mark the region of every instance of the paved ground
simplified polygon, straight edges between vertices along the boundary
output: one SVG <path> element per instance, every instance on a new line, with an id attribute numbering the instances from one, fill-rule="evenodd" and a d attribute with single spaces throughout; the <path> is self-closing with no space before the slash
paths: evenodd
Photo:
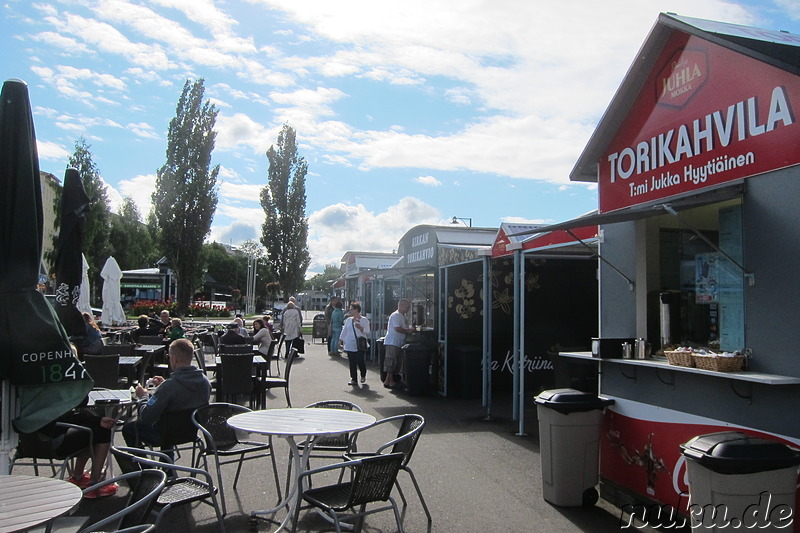
<path id="1" fill-rule="evenodd" d="M 409 479 L 402 472 L 400 479 L 409 503 L 404 512 L 405 531 L 455 533 L 486 531 L 527 532 L 577 532 L 603 533 L 620 530 L 620 512 L 604 501 L 591 508 L 557 508 L 542 499 L 536 413 L 531 401 L 526 411 L 526 436 L 517 436 L 518 423 L 511 419 L 508 398 L 498 398 L 495 403 L 495 418 L 488 422 L 479 400 L 447 399 L 436 396 L 415 397 L 383 388 L 376 367 L 371 366 L 366 386 L 350 387 L 346 358 L 330 358 L 323 346 L 318 343 L 311 345 L 293 369 L 291 392 L 294 406 L 302 406 L 321 399 L 346 399 L 358 403 L 365 411 L 379 418 L 404 413 L 418 413 L 426 417 L 426 426 L 411 464 L 417 476 L 433 516 L 433 523 L 429 526 Z M 244 468 L 237 493 L 231 488 L 235 466 L 224 467 L 228 513 L 224 523 L 228 532 L 255 531 L 248 527 L 249 511 L 265 507 L 275 499 L 275 489 L 268 463 L 251 462 Z M 194 531 L 211 533 L 218 530 L 211 507 L 200 505 L 188 514 L 174 509 L 165 521 L 164 531 Z M 369 533 L 396 532 L 392 512 L 369 516 L 363 530 Z M 120 505 L 120 496 L 99 501 L 85 501 L 77 513 L 106 512 L 109 506 Z M 319 517 L 309 514 L 301 518 L 298 531 L 332 531 Z M 279 391 L 277 396 L 270 396 L 269 407 L 285 407 L 283 393 Z M 279 459 L 289 455 L 285 443 L 280 441 L 277 445 Z M 268 523 L 260 522 L 257 532 L 271 531 Z M 369 443 L 360 440 L 361 449 L 370 449 Z"/>

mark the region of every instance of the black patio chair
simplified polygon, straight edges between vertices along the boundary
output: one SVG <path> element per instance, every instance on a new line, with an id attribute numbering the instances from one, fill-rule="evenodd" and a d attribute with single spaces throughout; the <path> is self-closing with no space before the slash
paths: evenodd
<path id="1" fill-rule="evenodd" d="M 135 448 L 119 447 L 112 447 L 111 452 L 123 472 L 147 472 L 153 469 L 163 474 L 168 473 L 165 484 L 155 500 L 152 512 L 156 513 L 155 527 L 157 529 L 163 517 L 173 507 L 201 502 L 213 507 L 215 512 L 220 532 L 225 533 L 225 528 L 222 514 L 217 499 L 217 489 L 209 472 L 205 470 L 176 464 L 164 453 Z M 181 473 L 188 474 L 181 477 Z"/>
<path id="2" fill-rule="evenodd" d="M 216 467 L 218 486 L 222 503 L 223 515 L 227 514 L 221 467 L 223 465 L 236 463 L 237 467 L 233 485 L 234 490 L 236 490 L 243 462 L 247 460 L 257 459 L 263 457 L 270 457 L 278 496 L 281 492 L 273 446 L 271 436 L 267 443 L 245 440 L 241 440 L 236 430 L 227 424 L 227 420 L 234 415 L 252 411 L 243 406 L 227 403 L 214 403 L 198 408 L 193 415 L 193 420 L 203 437 L 198 458 L 203 460 L 205 469 L 210 471 L 208 467 L 208 457 L 213 455 Z"/>
<path id="3" fill-rule="evenodd" d="M 221 364 L 217 367 L 216 396 L 217 401 L 227 401 L 235 404 L 238 396 L 246 396 L 250 398 L 251 406 L 254 402 L 253 356 L 252 349 L 249 354 L 238 354 L 220 353 Z"/>
<path id="4" fill-rule="evenodd" d="M 96 355 L 85 354 L 83 363 L 86 370 L 93 380 L 96 388 L 120 389 L 122 385 L 127 388 L 127 380 L 120 378 L 119 354 Z"/>
<path id="5" fill-rule="evenodd" d="M 284 370 L 283 377 L 264 377 L 257 381 L 257 385 L 261 390 L 266 391 L 276 388 L 283 388 L 285 393 L 286 401 L 288 407 L 292 407 L 290 396 L 290 375 L 292 366 L 297 356 L 297 349 L 291 348 L 284 364 Z"/>
<path id="6" fill-rule="evenodd" d="M 425 420 L 421 415 L 413 414 L 405 414 L 384 418 L 365 429 L 360 431 L 359 434 L 364 434 L 364 432 L 377 430 L 384 425 L 400 421 L 399 429 L 395 438 L 382 445 L 374 452 L 358 452 L 355 448 L 355 440 L 353 440 L 353 448 L 344 454 L 343 459 L 348 460 L 353 460 L 361 458 L 370 457 L 386 453 L 402 453 L 403 459 L 400 468 L 409 474 L 430 524 L 433 520 L 413 471 L 408 465 L 411 459 L 425 424 Z M 404 505 L 408 505 L 399 483 L 396 484 Z"/>
<path id="7" fill-rule="evenodd" d="M 135 531 L 148 531 L 147 527 L 140 529 L 152 512 L 157 498 L 165 486 L 166 480 L 166 475 L 163 471 L 155 470 L 143 470 L 126 473 L 106 480 L 83 490 L 83 495 L 113 483 L 125 483 L 131 488 L 124 508 L 100 520 L 82 528 L 78 533 L 87 533 L 105 531 L 110 527 L 122 532 Z"/>
<path id="8" fill-rule="evenodd" d="M 87 453 L 93 459 L 93 431 L 89 428 L 64 422 L 56 422 L 57 427 L 66 429 L 68 433 L 74 433 L 77 439 L 79 439 L 87 444 L 72 453 L 62 453 L 58 451 L 58 446 L 54 440 L 39 433 L 20 433 L 18 444 L 11 459 L 9 469 L 9 475 L 15 466 L 33 466 L 35 475 L 39 476 L 39 461 L 46 461 L 52 471 L 52 477 L 63 479 L 69 468 L 72 459 Z M 56 475 L 56 461 L 61 463 L 58 473 Z"/>
<path id="9" fill-rule="evenodd" d="M 311 486 L 300 493 L 295 510 L 292 531 L 296 531 L 301 509 L 314 507 L 327 514 L 333 522 L 337 532 L 341 533 L 342 525 L 340 515 L 347 512 L 347 518 L 355 518 L 358 522 L 351 525 L 355 531 L 360 531 L 363 520 L 365 516 L 390 509 L 394 511 L 398 532 L 404 532 L 398 507 L 391 495 L 403 458 L 403 453 L 380 455 L 352 461 L 343 462 L 306 471 L 299 477 L 299 487 Z M 314 477 L 328 479 L 326 472 L 334 473 L 341 470 L 338 482 L 321 486 L 319 481 L 314 482 Z M 388 501 L 389 505 L 367 510 L 367 504 Z M 304 500 L 308 505 L 301 505 Z M 349 473 L 345 481 L 344 476 Z"/>

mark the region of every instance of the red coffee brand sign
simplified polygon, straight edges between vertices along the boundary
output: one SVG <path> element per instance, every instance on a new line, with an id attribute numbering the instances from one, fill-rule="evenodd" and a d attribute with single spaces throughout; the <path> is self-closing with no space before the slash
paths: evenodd
<path id="1" fill-rule="evenodd" d="M 657 104 L 681 108 L 690 100 L 692 96 L 698 93 L 708 78 L 707 58 L 704 52 L 681 49 L 675 52 L 672 58 L 658 75 L 655 86 Z"/>
<path id="2" fill-rule="evenodd" d="M 800 107 L 800 77 L 757 60 L 675 30 L 655 63 L 631 109 L 599 162 L 599 205 L 602 213 L 634 205 L 668 198 L 800 163 L 800 125 L 791 109 Z"/>

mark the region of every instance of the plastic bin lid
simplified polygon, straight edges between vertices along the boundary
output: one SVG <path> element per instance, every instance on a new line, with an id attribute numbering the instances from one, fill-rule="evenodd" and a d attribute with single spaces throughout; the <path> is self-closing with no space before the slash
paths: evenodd
<path id="1" fill-rule="evenodd" d="M 693 459 L 710 470 L 722 474 L 746 474 L 774 470 L 791 467 L 800 464 L 800 451 L 777 441 L 758 438 L 738 432 L 729 431 L 696 436 L 689 441 L 680 445 L 683 453 L 688 458 Z"/>
<path id="2" fill-rule="evenodd" d="M 534 400 L 536 404 L 545 406 L 562 414 L 568 414 L 574 412 L 585 412 L 595 410 L 602 410 L 605 406 L 613 404 L 614 400 L 600 397 L 595 394 L 567 388 L 542 391 Z"/>

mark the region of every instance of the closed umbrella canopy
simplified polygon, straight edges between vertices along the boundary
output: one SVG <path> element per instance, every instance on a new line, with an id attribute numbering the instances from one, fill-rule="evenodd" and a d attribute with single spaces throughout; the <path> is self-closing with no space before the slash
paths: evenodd
<path id="1" fill-rule="evenodd" d="M 109 257 L 106 262 L 101 272 L 101 276 L 104 281 L 102 293 L 103 298 L 102 315 L 102 321 L 104 325 L 111 326 L 124 325 L 127 321 L 120 300 L 120 284 L 122 276 L 122 272 L 117 262 L 113 257 Z"/>
<path id="2" fill-rule="evenodd" d="M 62 324 L 70 336 L 79 336 L 85 334 L 85 323 L 77 306 L 81 290 L 83 270 L 83 256 L 81 252 L 83 245 L 83 230 L 90 205 L 90 199 L 86 193 L 78 171 L 72 168 L 66 170 L 60 208 L 60 230 L 56 245 L 55 269 L 56 279 L 56 287 L 55 310 Z"/>
<path id="3" fill-rule="evenodd" d="M 3 85 L 0 95 L 0 378 L 9 380 L 17 387 L 19 414 L 13 422 L 17 431 L 28 432 L 37 430 L 80 403 L 92 387 L 92 382 L 80 363 L 73 355 L 67 335 L 53 309 L 37 289 L 38 275 L 42 252 L 43 220 L 40 174 L 33 121 L 26 84 L 19 80 L 8 80 Z"/>
<path id="4" fill-rule="evenodd" d="M 88 314 L 92 312 L 90 304 L 90 292 L 88 272 L 89 265 L 84 255 L 81 253 L 82 261 L 82 278 L 77 306 L 78 311 L 82 313 L 87 312 Z"/>

